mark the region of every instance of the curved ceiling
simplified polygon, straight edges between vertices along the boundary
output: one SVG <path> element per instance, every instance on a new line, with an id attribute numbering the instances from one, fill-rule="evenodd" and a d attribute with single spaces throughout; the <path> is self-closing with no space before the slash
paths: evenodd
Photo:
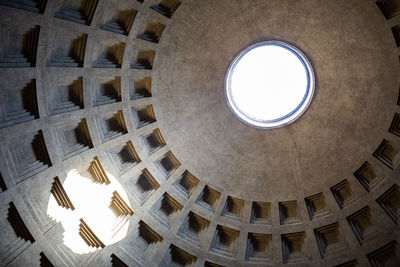
<path id="1" fill-rule="evenodd" d="M 154 79 L 157 90 L 157 116 L 168 144 L 179 159 L 197 176 L 223 190 L 236 196 L 256 200 L 277 200 L 305 196 L 321 190 L 351 175 L 376 149 L 391 122 L 395 108 L 394 101 L 397 95 L 398 73 L 397 50 L 390 30 L 374 4 L 368 5 L 355 1 L 336 2 L 304 1 L 289 2 L 285 1 L 259 1 L 252 3 L 245 1 L 187 1 L 175 16 L 160 44 L 157 54 Z M 229 65 L 238 52 L 255 42 L 270 39 L 284 40 L 302 49 L 311 60 L 315 71 L 317 83 L 315 96 L 309 108 L 301 118 L 293 124 L 280 129 L 270 130 L 257 130 L 243 124 L 235 118 L 226 103 L 224 92 L 224 79 Z"/>
<path id="2" fill-rule="evenodd" d="M 0 266 L 360 266 L 399 266 L 399 252 L 400 104 L 399 88 L 400 4 L 397 0 L 217 0 L 64 0 L 0 0 L 0 251 Z M 285 127 L 271 130 L 257 130 L 240 122 L 229 109 L 224 94 L 224 79 L 229 65 L 239 52 L 257 42 L 271 39 L 283 41 L 300 48 L 312 62 L 316 78 L 316 88 L 313 101 L 305 113 L 295 122 Z M 88 213 L 107 214 L 107 220 L 87 216 Z M 85 253 L 78 252 L 71 241 L 77 241 Z M 70 227 L 59 221 L 61 217 L 71 221 Z M 94 194 L 101 191 L 101 199 Z"/>

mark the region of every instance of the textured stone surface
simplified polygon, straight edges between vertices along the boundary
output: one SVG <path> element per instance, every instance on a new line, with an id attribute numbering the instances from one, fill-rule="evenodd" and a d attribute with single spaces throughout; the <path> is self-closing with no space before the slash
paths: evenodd
<path id="1" fill-rule="evenodd" d="M 399 53 L 390 28 L 400 23 L 400 15 L 386 20 L 374 0 L 184 0 L 170 19 L 156 11 L 155 4 L 180 2 L 175 0 L 88 0 L 89 6 L 95 7 L 92 18 L 82 23 L 54 16 L 68 3 L 80 3 L 72 0 L 0 0 L 0 164 L 0 266 L 39 266 L 49 261 L 56 266 L 111 266 L 122 262 L 129 266 L 164 266 L 173 263 L 186 263 L 201 267 L 213 263 L 223 266 L 329 266 L 356 261 L 359 266 L 368 266 L 369 258 L 398 263 L 399 227 L 399 157 L 400 141 L 396 131 L 388 131 L 395 113 L 399 113 Z M 316 74 L 317 86 L 313 102 L 301 118 L 289 126 L 274 130 L 256 130 L 239 122 L 227 106 L 224 94 L 225 72 L 235 55 L 249 45 L 265 39 L 279 39 L 298 46 L 311 60 Z M 86 254 L 73 253 L 65 244 L 65 228 L 47 213 L 55 179 L 64 184 L 71 170 L 76 170 L 106 187 L 107 176 L 114 177 L 124 188 L 132 211 L 127 236 L 119 242 Z M 10 58 L 19 62 L 24 39 L 20 36 L 36 26 L 40 26 L 35 66 L 23 67 L 9 64 Z M 62 61 L 70 61 L 67 51 L 71 41 L 83 35 L 87 36 L 81 67 L 48 63 L 53 54 Z M 135 13 L 133 24 L 122 32 L 102 29 L 107 22 L 115 23 L 117 15 L 128 10 Z M 151 23 L 160 23 L 166 26 L 157 44 L 136 37 Z M 132 68 L 143 51 L 156 52 L 152 70 Z M 104 96 L 100 84 L 119 77 L 112 101 Z M 21 89 L 33 80 L 37 90 L 30 90 L 30 99 L 22 100 Z M 96 176 L 87 172 L 96 158 Z M 363 245 L 354 233 L 354 227 L 364 235 Z M 107 47 L 121 65 L 115 68 Z M 97 205 L 90 192 L 85 192 L 96 210 Z M 146 138 L 157 132 L 158 143 Z M 83 120 L 79 134 L 72 130 Z M 154 107 L 142 113 L 134 112 L 145 107 Z M 114 113 L 119 117 L 113 122 L 108 120 Z M 37 132 L 41 141 L 31 142 Z M 95 67 L 99 58 L 104 68 Z M 72 86 L 73 96 L 68 95 L 68 86 Z M 327 244 L 316 237 L 326 236 Z M 380 144 L 390 144 L 385 146 L 375 153 Z M 144 86 L 136 92 L 135 84 Z M 122 151 L 128 146 L 130 155 Z"/>
<path id="2" fill-rule="evenodd" d="M 196 175 L 221 189 L 240 197 L 262 200 L 287 199 L 322 191 L 324 187 L 352 174 L 362 160 L 368 157 L 376 148 L 391 121 L 395 107 L 393 101 L 397 97 L 398 69 L 397 50 L 389 29 L 385 29 L 386 21 L 377 10 L 374 2 L 344 1 L 228 1 L 186 1 L 177 14 L 167 30 L 157 55 L 154 83 L 158 85 L 157 104 L 157 117 L 169 145 L 177 156 Z M 252 43 L 269 39 L 282 40 L 293 44 L 303 50 L 312 62 L 316 75 L 316 92 L 310 107 L 298 121 L 284 128 L 272 130 L 258 130 L 242 124 L 233 115 L 227 105 L 224 94 L 224 81 L 226 70 L 236 54 Z"/>

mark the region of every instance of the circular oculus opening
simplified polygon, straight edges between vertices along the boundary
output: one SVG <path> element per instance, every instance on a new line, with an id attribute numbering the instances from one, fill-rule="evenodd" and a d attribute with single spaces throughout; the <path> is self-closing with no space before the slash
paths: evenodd
<path id="1" fill-rule="evenodd" d="M 228 104 L 232 111 L 240 120 L 249 125 L 258 128 L 278 128 L 293 122 L 301 116 L 311 102 L 315 88 L 314 75 L 310 62 L 300 50 L 293 46 L 280 41 L 264 41 L 253 45 L 247 48 L 238 55 L 233 61 L 229 67 L 225 82 L 225 91 Z"/>

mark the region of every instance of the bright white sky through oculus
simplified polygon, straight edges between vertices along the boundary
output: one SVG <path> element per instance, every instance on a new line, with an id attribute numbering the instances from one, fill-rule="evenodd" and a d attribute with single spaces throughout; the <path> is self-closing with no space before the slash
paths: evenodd
<path id="1" fill-rule="evenodd" d="M 231 95 L 233 103 L 241 112 L 254 119 L 263 121 L 278 119 L 288 114 L 297 108 L 302 101 L 307 91 L 308 82 L 306 69 L 300 59 L 292 52 L 282 47 L 274 45 L 257 46 L 243 55 L 232 70 L 231 77 Z"/>

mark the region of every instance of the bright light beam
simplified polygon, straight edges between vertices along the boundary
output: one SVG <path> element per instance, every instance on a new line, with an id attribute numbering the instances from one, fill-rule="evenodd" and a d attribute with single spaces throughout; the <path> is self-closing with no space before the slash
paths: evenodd
<path id="1" fill-rule="evenodd" d="M 119 230 L 115 233 L 115 224 L 122 220 L 115 215 L 113 211 L 110 209 L 110 205 L 114 191 L 117 191 L 129 206 L 130 205 L 128 197 L 123 187 L 110 173 L 106 172 L 111 184 L 95 184 L 89 177 L 82 176 L 77 170 L 70 170 L 63 185 L 63 187 L 75 208 L 73 211 L 59 206 L 53 195 L 50 196 L 47 213 L 58 222 L 61 222 L 64 229 L 64 244 L 74 252 L 80 254 L 90 253 L 97 249 L 88 246 L 79 234 L 79 221 L 82 217 L 84 220 L 101 241 L 107 246 L 122 240 L 127 234 L 129 223 L 122 222 L 118 228 Z"/>

